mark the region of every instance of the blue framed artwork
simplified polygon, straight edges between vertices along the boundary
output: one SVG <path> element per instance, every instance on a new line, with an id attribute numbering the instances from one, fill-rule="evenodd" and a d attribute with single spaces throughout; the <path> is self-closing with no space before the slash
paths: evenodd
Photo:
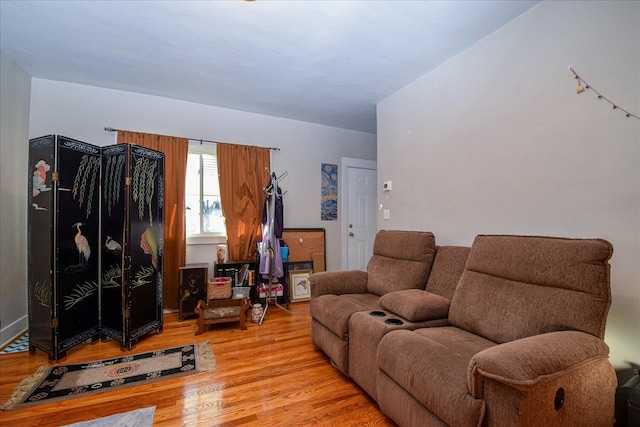
<path id="1" fill-rule="evenodd" d="M 333 221 L 337 219 L 338 195 L 338 166 L 333 164 L 327 164 L 323 163 L 321 170 L 321 220 Z"/>

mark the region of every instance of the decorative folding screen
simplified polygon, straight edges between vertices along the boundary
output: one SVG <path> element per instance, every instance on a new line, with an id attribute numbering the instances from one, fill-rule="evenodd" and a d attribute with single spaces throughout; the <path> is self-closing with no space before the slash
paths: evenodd
<path id="1" fill-rule="evenodd" d="M 97 337 L 100 332 L 119 340 L 123 347 L 129 347 L 147 332 L 162 330 L 162 232 L 163 210 L 164 161 L 161 153 L 131 145 L 100 147 L 61 136 L 50 135 L 30 140 L 29 163 L 30 188 L 28 218 L 28 285 L 30 350 L 38 348 L 48 353 L 50 358 L 56 360 L 64 356 L 69 348 Z"/>

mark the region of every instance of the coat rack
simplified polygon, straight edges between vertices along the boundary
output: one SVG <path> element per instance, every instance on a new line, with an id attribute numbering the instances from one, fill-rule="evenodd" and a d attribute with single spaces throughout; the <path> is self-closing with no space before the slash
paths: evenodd
<path id="1" fill-rule="evenodd" d="M 266 173 L 270 176 L 269 184 L 263 189 L 265 193 L 265 213 L 266 218 L 263 219 L 263 239 L 260 250 L 260 255 L 261 259 L 260 272 L 262 274 L 268 273 L 268 280 L 267 284 L 261 284 L 265 292 L 265 306 L 259 322 L 261 326 L 271 304 L 290 314 L 292 314 L 289 310 L 278 303 L 277 296 L 277 286 L 275 298 L 272 299 L 274 270 L 276 262 L 276 256 L 280 256 L 279 242 L 276 231 L 276 225 L 280 226 L 280 233 L 282 233 L 283 224 L 276 224 L 276 216 L 281 217 L 282 213 L 282 198 L 287 192 L 282 193 L 278 183 L 287 173 L 286 171 L 279 177 L 274 173 L 265 168 Z M 268 271 L 264 271 L 263 264 Z M 276 249 L 273 245 L 277 245 Z"/>

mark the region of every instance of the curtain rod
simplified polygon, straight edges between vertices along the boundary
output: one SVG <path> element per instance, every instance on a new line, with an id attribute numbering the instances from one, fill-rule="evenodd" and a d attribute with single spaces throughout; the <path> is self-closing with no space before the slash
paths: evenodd
<path id="1" fill-rule="evenodd" d="M 202 143 L 204 142 L 217 144 L 218 143 L 222 143 L 222 142 L 204 139 L 198 138 L 185 138 L 191 141 L 198 141 Z M 125 131 L 127 130 L 118 129 L 110 127 L 104 127 L 104 131 L 111 132 Z M 280 148 L 274 147 L 266 147 L 267 148 L 274 151 L 280 151 Z M 260 148 L 264 148 L 265 147 L 260 147 Z"/>

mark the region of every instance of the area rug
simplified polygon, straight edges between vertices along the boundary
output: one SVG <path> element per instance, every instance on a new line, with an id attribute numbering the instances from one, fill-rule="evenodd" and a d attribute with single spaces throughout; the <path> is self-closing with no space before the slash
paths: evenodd
<path id="1" fill-rule="evenodd" d="M 155 406 L 144 408 L 100 418 L 66 425 L 62 427 L 152 427 L 155 413 Z"/>
<path id="2" fill-rule="evenodd" d="M 41 367 L 31 377 L 26 379 L 17 387 L 12 396 L 0 409 L 8 410 L 31 405 L 82 396 L 92 393 L 111 391 L 125 386 L 140 385 L 145 382 L 162 380 L 200 371 L 213 371 L 215 367 L 215 359 L 208 341 L 198 344 L 193 344 L 150 352 L 123 356 L 84 363 Z"/>
<path id="3" fill-rule="evenodd" d="M 0 354 L 6 354 L 11 353 L 24 352 L 29 349 L 29 338 L 28 333 L 24 333 L 24 334 L 7 346 L 1 350 L 0 349 Z"/>

